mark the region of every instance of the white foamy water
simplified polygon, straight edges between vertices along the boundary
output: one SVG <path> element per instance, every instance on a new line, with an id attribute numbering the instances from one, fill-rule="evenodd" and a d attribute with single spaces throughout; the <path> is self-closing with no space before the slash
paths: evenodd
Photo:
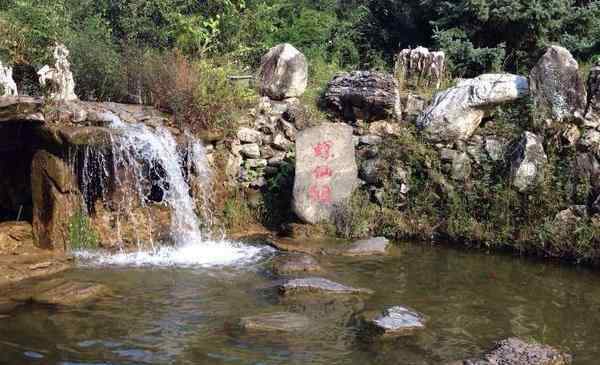
<path id="1" fill-rule="evenodd" d="M 154 266 L 159 267 L 206 267 L 229 266 L 239 266 L 253 263 L 270 253 L 272 249 L 268 247 L 258 247 L 225 240 L 211 241 L 196 242 L 175 246 L 163 246 L 151 251 L 140 251 L 115 253 L 111 254 L 99 251 L 78 251 L 73 253 L 84 266 L 107 266 L 140 267 Z"/>

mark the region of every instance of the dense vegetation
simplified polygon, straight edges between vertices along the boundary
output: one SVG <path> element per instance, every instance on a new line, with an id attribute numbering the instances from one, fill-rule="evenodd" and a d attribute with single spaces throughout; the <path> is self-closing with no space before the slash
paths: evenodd
<path id="1" fill-rule="evenodd" d="M 227 66 L 228 71 L 249 72 L 254 69 L 263 53 L 273 45 L 284 41 L 292 43 L 310 57 L 314 75 L 340 68 L 391 68 L 394 54 L 401 48 L 423 46 L 444 49 L 450 56 L 455 76 L 473 75 L 486 70 L 501 69 L 518 72 L 528 68 L 546 43 L 559 43 L 567 47 L 583 62 L 600 53 L 600 0 L 466 0 L 452 1 L 430 0 L 156 0 L 1 0 L 0 5 L 0 58 L 12 64 L 29 64 L 38 66 L 48 61 L 47 46 L 56 41 L 64 42 L 71 51 L 79 94 L 87 98 L 124 100 L 138 93 L 144 77 L 147 59 L 176 50 L 192 61 L 203 60 L 205 65 Z"/>

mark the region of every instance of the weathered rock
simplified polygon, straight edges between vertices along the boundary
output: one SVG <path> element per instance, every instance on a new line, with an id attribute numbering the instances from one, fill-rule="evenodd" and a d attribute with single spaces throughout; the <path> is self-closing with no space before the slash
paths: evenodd
<path id="1" fill-rule="evenodd" d="M 361 162 L 360 167 L 359 173 L 359 177 L 367 183 L 371 185 L 382 186 L 389 172 L 389 162 L 386 161 L 380 158 L 373 158 L 371 159 L 367 159 Z"/>
<path id="2" fill-rule="evenodd" d="M 495 348 L 486 354 L 480 359 L 466 360 L 449 364 L 450 365 L 566 365 L 571 364 L 572 359 L 570 355 L 561 352 L 549 346 L 535 343 L 528 343 L 517 338 L 511 338 L 498 342 Z"/>
<path id="3" fill-rule="evenodd" d="M 371 145 L 375 145 L 380 144 L 384 141 L 383 140 L 381 136 L 373 135 L 365 135 L 359 137 L 359 142 L 360 144 Z"/>
<path id="4" fill-rule="evenodd" d="M 389 136 L 399 136 L 402 130 L 399 124 L 395 123 L 392 123 L 384 121 L 379 121 L 375 122 L 369 123 L 368 129 L 368 133 L 382 137 Z"/>
<path id="5" fill-rule="evenodd" d="M 244 163 L 245 167 L 253 169 L 265 167 L 269 164 L 268 163 L 266 159 L 247 159 Z"/>
<path id="6" fill-rule="evenodd" d="M 545 169 L 547 162 L 547 157 L 544 151 L 541 138 L 530 132 L 525 132 L 515 150 L 516 154 L 511 166 L 512 183 L 519 191 L 524 192 L 530 188 L 541 183 L 544 179 L 545 175 Z"/>
<path id="7" fill-rule="evenodd" d="M 293 145 L 293 143 L 288 140 L 284 135 L 283 133 L 278 132 L 273 136 L 273 140 L 271 144 L 273 147 L 283 151 L 286 151 L 290 149 Z"/>
<path id="8" fill-rule="evenodd" d="M 343 255 L 348 256 L 363 256 L 382 255 L 386 254 L 389 244 L 389 240 L 384 237 L 376 237 L 357 241 L 351 244 L 351 245 L 347 250 L 343 251 Z"/>
<path id="9" fill-rule="evenodd" d="M 33 236 L 32 225 L 27 222 L 2 222 L 0 225 L 0 253 L 7 254 L 15 251 L 21 245 L 28 244 L 33 245 Z"/>
<path id="10" fill-rule="evenodd" d="M 43 281 L 30 287 L 26 287 L 22 290 L 14 292 L 10 297 L 13 301 L 20 302 L 32 302 L 40 304 L 60 306 L 78 306 L 88 304 L 99 299 L 104 296 L 111 294 L 111 290 L 104 285 L 100 284 L 79 282 L 67 281 L 60 279 L 54 279 L 49 281 Z"/>
<path id="11" fill-rule="evenodd" d="M 402 98 L 402 103 L 403 119 L 408 122 L 415 123 L 424 110 L 428 102 L 422 97 L 418 95 L 412 94 L 408 94 Z"/>
<path id="12" fill-rule="evenodd" d="M 432 87 L 439 88 L 444 76 L 446 67 L 445 62 L 445 53 L 440 51 L 436 52 L 431 52 L 426 48 L 422 47 L 418 47 L 414 49 L 403 49 L 397 56 L 395 64 L 395 73 L 398 78 L 404 82 L 415 87 Z"/>
<path id="13" fill-rule="evenodd" d="M 586 129 L 578 142 L 578 144 L 586 149 L 591 152 L 597 155 L 600 154 L 600 131 L 595 130 L 591 129 Z"/>
<path id="14" fill-rule="evenodd" d="M 589 184 L 593 189 L 600 189 L 600 163 L 597 159 L 593 153 L 579 153 L 573 163 L 573 175 L 577 177 L 578 181 L 579 181 L 585 184 Z"/>
<path id="15" fill-rule="evenodd" d="M 417 121 L 417 125 L 422 131 L 424 136 L 432 142 L 451 143 L 461 140 L 468 140 L 479 126 L 487 111 L 498 105 L 518 100 L 528 94 L 528 82 L 525 77 L 508 74 L 485 74 L 476 78 L 463 80 L 454 87 L 436 94 L 431 104 L 421 115 Z"/>
<path id="16" fill-rule="evenodd" d="M 255 143 L 251 143 L 249 144 L 245 144 L 240 146 L 239 149 L 239 153 L 245 157 L 253 159 L 260 158 L 261 154 L 260 153 L 260 147 Z"/>
<path id="17" fill-rule="evenodd" d="M 580 75 L 578 63 L 567 49 L 557 46 L 551 46 L 530 72 L 530 88 L 535 110 L 537 117 L 549 124 L 556 122 L 566 122 L 583 119 L 587 101 L 587 94 L 583 79 Z"/>
<path id="18" fill-rule="evenodd" d="M 16 83 L 13 79 L 12 74 L 13 72 L 11 67 L 5 66 L 0 61 L 0 96 L 18 96 L 18 92 Z"/>
<path id="19" fill-rule="evenodd" d="M 277 256 L 272 262 L 272 270 L 275 275 L 285 275 L 309 272 L 318 272 L 322 270 L 321 267 L 314 257 L 309 255 L 296 253 L 297 254 L 289 254 Z"/>
<path id="20" fill-rule="evenodd" d="M 506 143 L 498 138 L 492 137 L 487 137 L 485 140 L 485 149 L 489 157 L 493 161 L 500 161 L 504 159 L 505 149 Z"/>
<path id="21" fill-rule="evenodd" d="M 305 56 L 290 44 L 285 43 L 276 46 L 270 49 L 268 53 L 262 57 L 260 69 L 258 75 L 258 79 L 261 95 L 267 96 L 276 100 L 301 96 L 306 89 L 308 77 L 308 64 Z"/>
<path id="22" fill-rule="evenodd" d="M 554 219 L 555 223 L 555 227 L 560 227 L 560 229 L 564 229 L 564 227 L 570 225 L 574 225 L 580 221 L 580 220 L 588 217 L 587 207 L 584 205 L 579 205 L 575 206 L 572 206 L 568 208 L 557 213 Z"/>
<path id="23" fill-rule="evenodd" d="M 40 247 L 49 248 L 66 249 L 69 233 L 70 214 L 77 212 L 82 206 L 82 198 L 77 186 L 75 178 L 69 166 L 60 158 L 40 149 L 33 158 L 31 175 L 32 185 L 33 211 L 33 229 L 36 242 Z"/>
<path id="24" fill-rule="evenodd" d="M 293 332 L 303 330 L 310 327 L 312 324 L 311 320 L 306 316 L 301 314 L 288 312 L 281 312 L 269 314 L 241 318 L 240 324 L 242 328 L 248 331 L 273 332 Z"/>
<path id="25" fill-rule="evenodd" d="M 590 126 L 595 127 L 600 126 L 600 62 L 598 62 L 590 71 L 587 84 L 588 102 L 586 111 L 585 116 L 585 122 Z"/>
<path id="26" fill-rule="evenodd" d="M 63 44 L 56 44 L 53 51 L 55 63 L 53 67 L 47 66 L 47 65 L 38 71 L 39 81 L 41 85 L 50 89 L 49 97 L 55 100 L 61 100 L 66 101 L 79 99 L 75 93 L 75 82 L 70 68 L 70 64 L 68 59 L 69 55 L 68 49 Z"/>
<path id="27" fill-rule="evenodd" d="M 338 208 L 346 202 L 353 192 L 357 184 L 357 167 L 352 139 L 352 127 L 344 124 L 335 124 L 327 123 L 319 126 L 303 130 L 298 134 L 296 144 L 296 161 L 293 208 L 298 217 L 307 223 L 332 222 Z"/>
<path id="28" fill-rule="evenodd" d="M 251 143 L 260 144 L 263 136 L 262 133 L 253 129 L 243 127 L 239 129 L 237 133 L 237 137 L 241 142 L 246 143 Z"/>
<path id="29" fill-rule="evenodd" d="M 42 112 L 43 104 L 43 99 L 30 97 L 2 97 L 0 100 L 0 122 L 13 121 L 19 121 L 42 122 L 46 121 Z"/>
<path id="30" fill-rule="evenodd" d="M 280 293 L 285 296 L 300 294 L 315 294 L 326 295 L 331 294 L 335 295 L 342 294 L 373 294 L 372 290 L 361 288 L 354 288 L 322 278 L 316 277 L 309 278 L 293 279 L 283 283 L 280 287 Z"/>
<path id="31" fill-rule="evenodd" d="M 408 336 L 412 335 L 416 332 L 425 328 L 425 318 L 420 314 L 404 307 L 400 306 L 394 306 L 383 311 L 383 313 L 373 318 L 366 318 L 365 320 L 369 330 L 372 330 L 375 334 L 387 337 L 393 337 Z"/>
<path id="32" fill-rule="evenodd" d="M 327 108 L 345 120 L 353 122 L 359 120 L 373 121 L 390 118 L 399 119 L 402 113 L 401 108 L 401 104 L 397 82 L 392 75 L 377 72 L 365 71 L 356 71 L 354 72 L 342 74 L 335 77 L 329 82 L 323 98 Z"/>
<path id="33" fill-rule="evenodd" d="M 568 125 L 564 131 L 563 130 L 562 136 L 563 140 L 569 145 L 572 146 L 577 144 L 582 135 L 578 127 L 574 125 Z"/>
<path id="34" fill-rule="evenodd" d="M 460 181 L 464 181 L 468 180 L 471 174 L 472 170 L 472 160 L 466 152 L 456 154 L 452 161 L 451 177 L 455 180 Z"/>

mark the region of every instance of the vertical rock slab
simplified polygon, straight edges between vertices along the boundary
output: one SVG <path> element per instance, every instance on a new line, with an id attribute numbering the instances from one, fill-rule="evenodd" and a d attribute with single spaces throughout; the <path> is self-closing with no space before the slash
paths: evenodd
<path id="1" fill-rule="evenodd" d="M 298 133 L 296 143 L 296 167 L 293 202 L 293 208 L 295 212 L 302 221 L 313 224 L 324 222 L 332 222 L 338 208 L 348 200 L 357 185 L 358 175 L 354 146 L 352 139 L 353 129 L 349 125 L 326 123 L 319 126 L 303 130 Z"/>
<path id="2" fill-rule="evenodd" d="M 404 83 L 414 87 L 430 87 L 439 88 L 443 79 L 446 68 L 445 53 L 441 51 L 435 52 L 423 47 L 418 47 L 414 49 L 404 49 L 397 55 L 395 65 L 395 75 Z"/>
<path id="3" fill-rule="evenodd" d="M 50 89 L 50 98 L 55 100 L 66 101 L 79 100 L 75 92 L 75 82 L 70 67 L 70 63 L 68 59 L 69 55 L 68 49 L 63 44 L 56 44 L 53 51 L 55 62 L 54 68 L 46 65 L 38 71 L 39 81 L 41 85 Z"/>
<path id="4" fill-rule="evenodd" d="M 287 98 L 298 97 L 302 95 L 306 89 L 308 77 L 308 64 L 304 55 L 290 44 L 285 43 L 276 46 L 270 49 L 268 53 L 263 56 L 261 60 L 261 65 L 258 74 L 258 81 L 261 95 L 270 97 L 271 99 L 282 100 Z"/>
<path id="5" fill-rule="evenodd" d="M 583 79 L 579 73 L 579 65 L 567 49 L 557 46 L 551 46 L 530 72 L 530 88 L 535 110 L 536 116 L 549 125 L 555 122 L 566 122 L 583 117 L 587 101 L 587 94 Z"/>
<path id="6" fill-rule="evenodd" d="M 593 127 L 600 126 L 600 61 L 590 70 L 590 72 L 587 84 L 588 99 L 588 103 L 585 116 L 586 123 Z"/>
<path id="7" fill-rule="evenodd" d="M 0 61 L 0 96 L 18 96 L 17 86 L 13 78 L 13 71 L 11 67 L 5 66 Z"/>
<path id="8" fill-rule="evenodd" d="M 429 141 L 447 143 L 451 144 L 459 140 L 468 140 L 479 126 L 487 111 L 498 105 L 515 101 L 526 96 L 529 91 L 528 79 L 522 76 L 507 74 L 484 74 L 472 79 L 466 79 L 459 82 L 456 86 L 436 94 L 431 103 L 417 119 L 417 126 Z"/>
<path id="9" fill-rule="evenodd" d="M 34 156 L 32 163 L 32 187 L 33 209 L 33 228 L 35 241 L 37 245 L 43 248 L 66 249 L 69 236 L 69 226 L 71 215 L 76 213 L 83 205 L 81 194 L 77 187 L 76 179 L 68 165 L 60 158 L 43 150 L 39 150 Z"/>
<path id="10" fill-rule="evenodd" d="M 547 157 L 544 150 L 542 142 L 542 138 L 530 132 L 525 132 L 518 144 L 516 150 L 516 156 L 511 165 L 512 183 L 519 191 L 524 192 L 533 187 L 543 182 L 545 174 L 545 169 L 547 162 Z"/>

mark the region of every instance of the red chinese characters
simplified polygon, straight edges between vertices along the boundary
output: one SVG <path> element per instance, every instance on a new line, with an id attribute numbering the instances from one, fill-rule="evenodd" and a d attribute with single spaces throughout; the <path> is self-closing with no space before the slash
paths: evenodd
<path id="1" fill-rule="evenodd" d="M 332 201 L 332 192 L 331 187 L 327 185 L 321 186 L 316 185 L 312 185 L 309 190 L 309 196 L 312 201 L 321 203 L 330 204 Z"/>
<path id="2" fill-rule="evenodd" d="M 327 180 L 333 176 L 333 170 L 327 165 L 318 165 L 312 172 L 313 177 L 316 181 L 309 189 L 308 193 L 309 197 L 313 202 L 325 204 L 332 204 L 332 189 Z M 313 149 L 314 157 L 326 161 L 332 157 L 332 153 L 333 141 L 323 141 L 314 146 Z"/>
<path id="3" fill-rule="evenodd" d="M 313 175 L 316 180 L 331 177 L 333 176 L 333 172 L 331 168 L 327 166 L 317 166 L 313 171 Z"/>
<path id="4" fill-rule="evenodd" d="M 324 160 L 328 160 L 331 156 L 331 150 L 333 145 L 333 141 L 325 141 L 319 143 L 315 146 L 313 147 L 313 151 L 315 156 Z"/>

